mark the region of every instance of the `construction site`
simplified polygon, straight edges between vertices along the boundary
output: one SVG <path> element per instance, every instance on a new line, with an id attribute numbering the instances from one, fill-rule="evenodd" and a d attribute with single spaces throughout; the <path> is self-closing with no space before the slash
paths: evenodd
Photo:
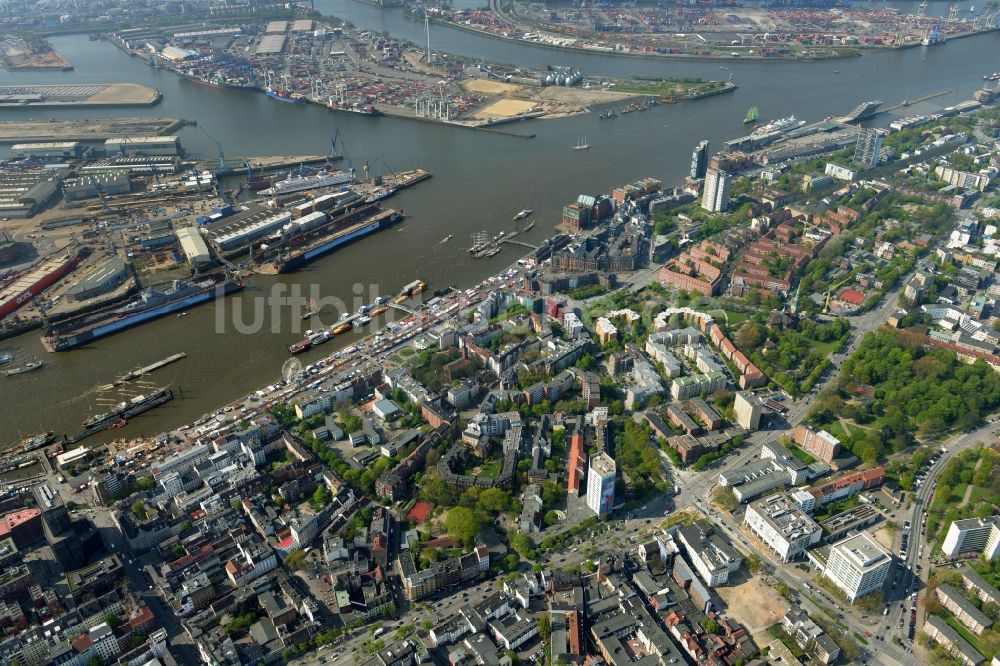
<path id="1" fill-rule="evenodd" d="M 20 37 L 9 36 L 0 41 L 0 63 L 5 69 L 13 71 L 20 70 L 53 70 L 68 71 L 73 69 L 72 64 L 52 48 L 48 42 L 43 40 L 27 40 Z"/>

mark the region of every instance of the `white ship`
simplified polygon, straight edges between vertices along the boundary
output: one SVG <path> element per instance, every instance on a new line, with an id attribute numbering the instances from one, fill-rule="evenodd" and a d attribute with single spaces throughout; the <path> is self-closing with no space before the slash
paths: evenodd
<path id="1" fill-rule="evenodd" d="M 274 183 L 270 188 L 263 190 L 262 194 L 269 196 L 286 194 L 311 189 L 321 189 L 351 182 L 355 179 L 350 173 L 342 171 L 323 173 L 312 176 L 293 177 Z"/>
<path id="2" fill-rule="evenodd" d="M 786 132 L 800 127 L 804 125 L 805 121 L 796 119 L 794 115 L 788 117 L 776 119 L 756 128 L 751 132 L 751 136 L 758 136 L 775 132 Z"/>

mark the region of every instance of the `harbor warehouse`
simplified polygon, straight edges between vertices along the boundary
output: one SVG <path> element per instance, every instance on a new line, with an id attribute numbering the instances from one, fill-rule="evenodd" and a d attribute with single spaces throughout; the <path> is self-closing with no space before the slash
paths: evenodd
<path id="1" fill-rule="evenodd" d="M 190 265 L 196 269 L 211 263 L 212 259 L 208 246 L 197 229 L 193 227 L 185 227 L 177 230 L 176 234 L 183 252 Z"/>
<path id="2" fill-rule="evenodd" d="M 140 136 L 136 137 L 115 137 L 105 140 L 105 151 L 107 155 L 130 154 L 140 153 L 146 155 L 174 156 L 180 154 L 180 144 L 179 137 L 173 136 Z"/>

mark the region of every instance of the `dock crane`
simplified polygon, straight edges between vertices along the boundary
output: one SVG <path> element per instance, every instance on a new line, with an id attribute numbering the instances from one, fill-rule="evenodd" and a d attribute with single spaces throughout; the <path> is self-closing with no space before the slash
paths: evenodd
<path id="1" fill-rule="evenodd" d="M 345 145 L 338 127 L 331 138 L 331 150 L 335 151 L 337 142 L 339 138 L 341 149 L 341 156 L 346 162 L 352 178 L 355 176 L 355 170 L 351 159 L 347 154 Z"/>
<path id="2" fill-rule="evenodd" d="M 228 174 L 232 172 L 232 168 L 228 166 L 225 162 L 224 154 L 222 144 L 214 138 L 204 129 L 203 125 L 199 124 L 198 126 L 208 139 L 214 143 L 218 151 L 219 159 L 219 166 L 217 170 L 217 174 Z"/>

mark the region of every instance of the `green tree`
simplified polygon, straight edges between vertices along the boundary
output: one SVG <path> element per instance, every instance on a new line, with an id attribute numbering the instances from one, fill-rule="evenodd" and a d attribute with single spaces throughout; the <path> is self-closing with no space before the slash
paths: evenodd
<path id="1" fill-rule="evenodd" d="M 500 488 L 489 488 L 482 491 L 479 496 L 479 505 L 485 510 L 490 512 L 497 513 L 509 510 L 511 505 L 511 496 L 507 491 Z"/>
<path id="2" fill-rule="evenodd" d="M 547 526 L 556 525 L 559 521 L 559 514 L 553 510 L 548 510 L 544 515 L 544 524 Z"/>
<path id="3" fill-rule="evenodd" d="M 103 617 L 104 622 L 108 624 L 112 629 L 116 629 L 118 627 L 122 624 L 122 619 L 116 614 L 108 612 Z"/>
<path id="4" fill-rule="evenodd" d="M 145 505 L 143 501 L 139 500 L 132 504 L 131 509 L 135 516 L 140 520 L 146 520 L 148 517 L 148 512 Z"/>
<path id="5" fill-rule="evenodd" d="M 286 557 L 285 563 L 288 568 L 293 571 L 299 570 L 304 565 L 307 555 L 304 550 L 296 549 Z"/>
<path id="6" fill-rule="evenodd" d="M 449 509 L 445 522 L 446 528 L 450 536 L 461 541 L 468 547 L 472 546 L 481 528 L 481 523 L 479 518 L 475 511 L 466 507 L 459 506 Z"/>
<path id="7" fill-rule="evenodd" d="M 524 533 L 519 532 L 514 535 L 510 542 L 511 548 L 523 559 L 530 560 L 536 556 L 535 549 L 530 540 Z"/>
<path id="8" fill-rule="evenodd" d="M 551 621 L 549 613 L 542 613 L 539 617 L 538 621 L 539 627 L 539 633 L 541 640 L 547 642 L 551 635 Z"/>

